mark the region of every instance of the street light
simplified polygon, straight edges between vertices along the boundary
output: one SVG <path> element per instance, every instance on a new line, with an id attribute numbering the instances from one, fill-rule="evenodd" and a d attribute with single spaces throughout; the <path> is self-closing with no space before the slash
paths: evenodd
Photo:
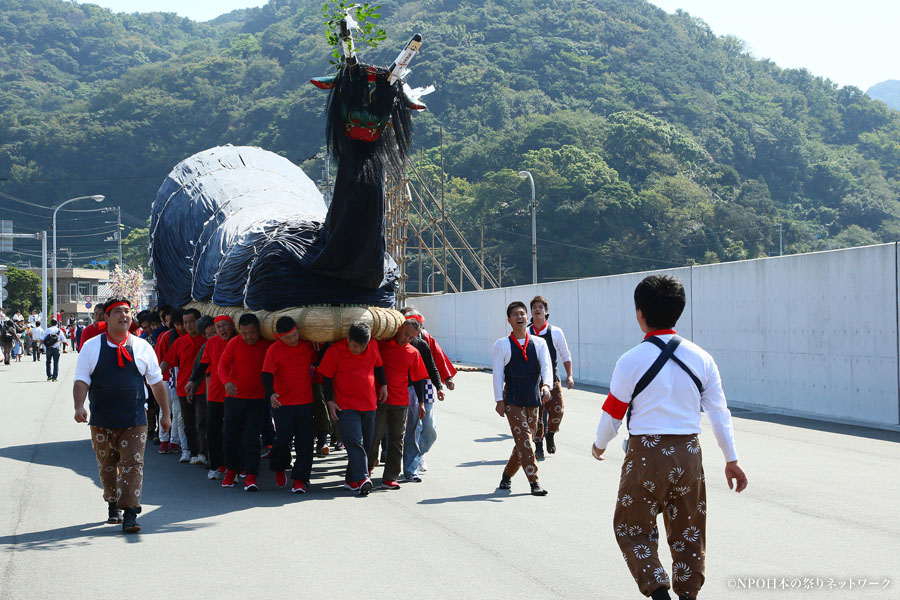
<path id="1" fill-rule="evenodd" d="M 531 206 L 532 228 L 532 272 L 533 284 L 537 284 L 537 260 L 536 237 L 536 210 L 535 187 L 532 175 L 529 171 L 521 171 L 517 174 L 520 178 L 529 180 L 531 189 Z"/>
<path id="2" fill-rule="evenodd" d="M 89 199 L 99 203 L 104 200 L 106 196 L 100 195 L 84 196 L 76 197 L 65 201 L 55 208 L 52 219 L 53 233 L 53 246 L 52 250 L 53 272 L 53 319 L 57 314 L 57 299 L 58 295 L 57 284 L 57 245 L 56 232 L 57 212 L 64 206 L 69 203 L 81 200 Z M 49 320 L 46 314 L 42 317 L 44 318 L 45 326 L 49 326 Z"/>

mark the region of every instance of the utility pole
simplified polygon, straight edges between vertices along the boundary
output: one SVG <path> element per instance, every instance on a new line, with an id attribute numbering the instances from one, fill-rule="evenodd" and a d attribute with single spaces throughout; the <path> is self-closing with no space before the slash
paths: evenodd
<path id="1" fill-rule="evenodd" d="M 534 180 L 532 174 L 528 171 L 519 171 L 518 176 L 523 179 L 528 179 L 530 183 L 531 195 L 531 221 L 532 243 L 532 283 L 537 285 L 537 259 L 536 236 L 536 201 Z"/>
<path id="2" fill-rule="evenodd" d="M 117 219 L 117 226 L 116 230 L 117 234 L 117 245 L 118 263 L 120 268 L 124 271 L 123 257 L 122 248 L 122 230 L 123 228 L 121 222 L 121 207 L 117 205 L 116 209 Z"/>
<path id="3" fill-rule="evenodd" d="M 42 241 L 42 289 L 41 293 L 42 317 L 42 322 L 45 328 L 48 326 L 47 303 L 48 303 L 47 296 L 48 279 L 47 270 L 47 261 L 48 257 L 47 246 L 47 231 L 43 231 L 39 234 Z M 54 288 L 54 300 L 56 296 L 56 291 Z"/>
<path id="4" fill-rule="evenodd" d="M 779 255 L 783 257 L 783 224 L 779 222 Z"/>
<path id="5" fill-rule="evenodd" d="M 498 287 L 502 287 L 502 255 L 498 255 Z"/>
<path id="6" fill-rule="evenodd" d="M 481 288 L 484 289 L 484 221 L 482 220 L 480 224 L 481 237 L 480 242 L 480 257 L 482 265 L 481 274 Z"/>
<path id="7" fill-rule="evenodd" d="M 441 187 L 441 196 L 442 244 L 444 284 L 444 293 L 447 293 L 448 278 L 447 277 L 447 251 L 446 222 L 445 199 L 445 188 L 444 181 L 445 177 L 444 168 L 443 145 L 443 130 L 441 124 L 440 129 L 440 159 L 441 163 L 440 167 Z"/>

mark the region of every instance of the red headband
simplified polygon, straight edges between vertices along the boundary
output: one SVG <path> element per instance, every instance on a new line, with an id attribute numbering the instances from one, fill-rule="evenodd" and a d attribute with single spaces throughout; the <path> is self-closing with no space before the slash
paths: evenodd
<path id="1" fill-rule="evenodd" d="M 288 331 L 282 334 L 277 333 L 276 331 L 275 336 L 276 339 L 280 339 L 285 336 L 297 331 L 297 327 L 295 325 L 295 327 Z"/>
<path id="2" fill-rule="evenodd" d="M 105 314 L 109 314 L 111 310 L 119 306 L 126 306 L 131 307 L 130 303 L 123 301 L 119 301 L 121 302 L 116 302 L 106 307 L 104 312 Z"/>
<path id="3" fill-rule="evenodd" d="M 406 320 L 415 320 L 419 322 L 420 324 L 424 325 L 424 319 L 422 315 L 410 315 L 406 317 Z"/>
<path id="4" fill-rule="evenodd" d="M 214 323 L 217 323 L 223 321 L 233 322 L 232 318 L 230 316 L 226 315 L 222 315 L 216 316 L 214 319 Z"/>

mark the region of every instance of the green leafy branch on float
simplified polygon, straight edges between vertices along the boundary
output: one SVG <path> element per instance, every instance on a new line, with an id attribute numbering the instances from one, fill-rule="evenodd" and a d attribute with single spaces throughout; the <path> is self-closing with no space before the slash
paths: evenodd
<path id="1" fill-rule="evenodd" d="M 338 69 L 344 64 L 345 58 L 341 50 L 340 21 L 350 16 L 355 20 L 358 26 L 349 42 L 351 51 L 356 52 L 358 45 L 366 45 L 372 48 L 377 48 L 378 44 L 387 38 L 385 30 L 377 27 L 372 22 L 382 17 L 379 12 L 381 5 L 365 3 L 361 4 L 353 3 L 343 0 L 329 0 L 322 8 L 327 41 L 332 48 L 332 58 L 329 62 Z"/>

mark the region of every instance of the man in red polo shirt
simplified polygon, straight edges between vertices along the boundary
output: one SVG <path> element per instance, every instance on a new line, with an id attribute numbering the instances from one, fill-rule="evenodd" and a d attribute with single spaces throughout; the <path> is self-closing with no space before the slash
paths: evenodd
<path id="1" fill-rule="evenodd" d="M 176 381 L 172 379 L 172 369 L 165 369 L 163 373 L 172 419 L 172 426 L 169 434 L 160 436 L 161 444 L 159 450 L 160 454 L 172 453 L 183 454 L 186 448 L 182 449 L 182 445 L 186 445 L 186 436 L 181 407 L 176 390 Z M 180 336 L 185 334 L 183 323 L 183 309 L 175 309 L 169 314 L 170 329 L 160 335 L 155 346 L 155 350 L 159 363 L 163 362 L 169 349 Z M 189 454 L 186 460 L 190 460 Z"/>
<path id="2" fill-rule="evenodd" d="M 204 375 L 208 378 L 207 385 L 207 442 L 209 467 L 208 479 L 213 480 L 221 479 L 226 472 L 224 454 L 223 434 L 225 393 L 224 386 L 218 374 L 219 363 L 228 341 L 232 339 L 236 334 L 232 319 L 227 315 L 218 315 L 214 320 L 217 335 L 207 340 L 200 361 L 200 368 L 198 372 L 201 379 Z"/>
<path id="3" fill-rule="evenodd" d="M 276 334 L 279 339 L 268 348 L 262 370 L 262 379 L 267 398 L 272 404 L 276 433 L 270 459 L 270 467 L 276 473 L 275 480 L 277 487 L 284 487 L 286 483 L 286 469 L 291 463 L 291 447 L 292 441 L 297 457 L 292 470 L 292 493 L 307 493 L 313 460 L 313 446 L 315 434 L 313 408 L 313 399 L 311 375 L 312 367 L 318 356 L 311 343 L 301 340 L 294 320 L 284 315 L 276 323 Z"/>
<path id="4" fill-rule="evenodd" d="M 196 331 L 196 324 L 201 315 L 197 309 L 191 308 L 184 311 L 181 319 L 186 335 L 179 336 L 166 352 L 160 366 L 163 372 L 167 372 L 171 367 L 176 367 L 176 393 L 181 410 L 186 435 L 185 448 L 180 462 L 195 464 L 207 463 L 205 441 L 199 434 L 198 419 L 186 386 L 190 380 L 197 354 L 207 339 Z M 191 390 L 194 394 L 205 394 L 205 386 L 203 382 Z"/>
<path id="5" fill-rule="evenodd" d="M 376 405 L 387 400 L 386 380 L 378 345 L 370 342 L 371 334 L 369 326 L 361 321 L 351 325 L 347 339 L 336 342 L 328 348 L 317 370 L 323 378 L 323 387 L 332 420 L 337 421 L 348 456 L 344 487 L 365 497 L 372 488 L 366 451 L 373 445 Z M 380 385 L 376 396 L 376 379 Z"/>
<path id="6" fill-rule="evenodd" d="M 262 369 L 266 353 L 271 343 L 261 337 L 259 321 L 253 313 L 245 313 L 240 317 L 238 327 L 239 335 L 231 339 L 226 346 L 218 365 L 218 374 L 224 386 L 225 395 L 224 425 L 223 430 L 225 457 L 227 469 L 222 483 L 222 487 L 232 487 L 240 465 L 247 473 L 244 491 L 258 491 L 257 477 L 260 463 L 260 437 L 263 419 L 266 413 L 265 392 L 262 381 Z"/>
<path id="7" fill-rule="evenodd" d="M 385 489 L 399 489 L 400 485 L 396 481 L 402 469 L 403 443 L 410 400 L 409 385 L 413 386 L 419 402 L 419 417 L 424 416 L 424 382 L 428 375 L 420 354 L 409 342 L 418 335 L 422 327 L 420 321 L 409 319 L 403 323 L 394 337 L 386 341 L 379 341 L 378 345 L 384 366 L 388 393 L 387 401 L 379 406 L 376 412 L 374 445 L 369 448 L 368 461 L 370 470 L 374 468 L 377 446 L 387 429 L 388 435 L 388 446 L 382 483 Z"/>
<path id="8" fill-rule="evenodd" d="M 105 303 L 99 303 L 94 306 L 93 313 L 93 322 L 83 330 L 79 343 L 78 350 L 80 351 L 86 341 L 104 332 L 106 328 L 105 315 L 104 311 L 105 307 Z"/>

